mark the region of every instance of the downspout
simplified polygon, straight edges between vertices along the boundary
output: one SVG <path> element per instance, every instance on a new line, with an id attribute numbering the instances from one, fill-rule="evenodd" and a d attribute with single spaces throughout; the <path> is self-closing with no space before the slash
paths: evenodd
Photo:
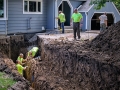
<path id="1" fill-rule="evenodd" d="M 8 0 L 6 0 L 6 9 L 5 18 L 6 16 L 5 25 L 5 33 L 7 37 L 8 31 Z"/>
<path id="2" fill-rule="evenodd" d="M 55 0 L 55 17 L 57 17 L 58 13 L 57 9 L 58 10 L 57 4 L 57 0 Z M 55 28 L 59 27 L 58 26 L 56 18 L 55 21 Z"/>
<path id="3" fill-rule="evenodd" d="M 52 28 L 54 29 L 55 27 L 55 19 L 54 21 L 55 17 L 55 13 L 54 15 L 55 9 L 55 4 L 54 4 L 56 2 L 53 1 L 55 0 L 52 0 L 53 4 L 52 7 L 53 5 L 53 22 L 52 20 L 53 24 Z"/>
<path id="4" fill-rule="evenodd" d="M 85 12 L 86 17 L 86 21 L 85 28 L 87 32 L 87 28 L 88 18 L 88 12 Z"/>
<path id="5" fill-rule="evenodd" d="M 8 28 L 6 27 L 8 27 L 7 23 L 8 25 L 7 21 L 6 19 L 5 27 L 6 31 L 6 36 L 8 32 Z"/>

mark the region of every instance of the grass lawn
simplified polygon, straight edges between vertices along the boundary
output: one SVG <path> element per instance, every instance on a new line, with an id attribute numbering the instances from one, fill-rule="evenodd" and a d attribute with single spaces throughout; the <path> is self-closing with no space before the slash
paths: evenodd
<path id="1" fill-rule="evenodd" d="M 0 90 L 6 90 L 14 84 L 17 82 L 11 78 L 11 77 L 6 74 L 2 72 L 0 72 Z"/>

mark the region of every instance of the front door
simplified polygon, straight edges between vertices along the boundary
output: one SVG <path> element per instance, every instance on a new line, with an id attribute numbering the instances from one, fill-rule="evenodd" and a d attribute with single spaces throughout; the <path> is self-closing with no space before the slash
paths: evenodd
<path id="1" fill-rule="evenodd" d="M 62 1 L 62 2 L 58 8 L 58 11 L 62 11 L 65 15 L 66 21 L 64 25 L 66 26 L 70 26 L 70 22 L 71 12 L 71 8 L 67 1 Z"/>

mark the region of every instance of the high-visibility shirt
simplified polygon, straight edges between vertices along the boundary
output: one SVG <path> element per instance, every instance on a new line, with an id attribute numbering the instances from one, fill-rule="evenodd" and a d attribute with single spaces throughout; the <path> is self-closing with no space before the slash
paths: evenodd
<path id="1" fill-rule="evenodd" d="M 22 65 L 18 64 L 16 65 L 18 72 L 22 75 L 23 75 L 23 71 L 24 67 Z"/>
<path id="2" fill-rule="evenodd" d="M 80 22 L 80 21 L 83 17 L 81 13 L 73 13 L 71 17 L 73 20 L 73 22 Z"/>
<path id="3" fill-rule="evenodd" d="M 66 21 L 64 13 L 60 13 L 58 17 L 59 17 L 60 21 L 61 22 L 65 22 Z"/>
<path id="4" fill-rule="evenodd" d="M 32 52 L 32 57 L 34 57 L 38 51 L 39 48 L 38 47 L 34 47 L 28 52 L 28 56 L 30 56 L 29 52 Z"/>
<path id="5" fill-rule="evenodd" d="M 18 60 L 22 63 L 23 59 L 23 57 L 22 59 L 19 55 L 17 59 Z"/>

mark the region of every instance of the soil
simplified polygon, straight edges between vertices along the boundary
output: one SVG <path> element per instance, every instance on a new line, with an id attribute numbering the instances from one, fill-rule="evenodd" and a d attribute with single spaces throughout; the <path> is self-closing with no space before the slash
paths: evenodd
<path id="1" fill-rule="evenodd" d="M 104 31 L 102 32 L 95 38 L 91 41 L 87 40 L 79 41 L 67 41 L 59 42 L 55 41 L 54 44 L 52 43 L 46 46 L 45 45 L 46 49 L 49 49 L 50 53 L 58 52 L 58 49 L 60 53 L 61 51 L 61 55 L 66 54 L 63 56 L 68 57 L 67 52 L 65 53 L 66 50 L 70 52 L 71 54 L 70 58 L 71 57 L 78 57 L 74 55 L 81 55 L 88 59 L 89 58 L 93 58 L 96 60 L 105 64 L 107 64 L 117 67 L 116 71 L 118 76 L 120 73 L 120 69 L 119 71 L 120 65 L 120 26 L 120 22 L 116 22 L 118 23 L 114 24 Z M 60 76 L 59 77 L 59 73 L 60 72 L 56 73 L 52 70 L 57 70 L 55 71 L 59 70 L 53 67 L 51 69 L 52 64 L 55 62 L 51 61 L 48 64 L 48 61 L 34 61 L 34 62 L 30 60 L 28 63 L 28 65 L 30 61 L 32 63 L 36 66 L 33 66 L 30 70 L 36 69 L 35 76 L 35 82 L 33 85 L 33 87 L 37 90 L 87 90 L 89 90 L 84 87 L 84 89 L 80 89 L 79 85 L 75 82 L 71 82 L 75 80 L 69 80 L 68 78 L 64 78 Z M 26 79 L 19 75 L 15 67 L 16 67 L 12 60 L 8 59 L 6 55 L 0 54 L 0 71 L 5 72 L 8 74 L 13 76 L 16 81 L 19 81 L 8 90 L 30 90 L 30 82 L 28 81 Z M 73 73 L 70 73 L 66 75 L 71 78 L 73 76 Z M 109 90 L 105 89 L 100 89 L 100 88 L 96 90 L 100 90 Z M 31 77 L 29 77 L 28 76 L 28 80 L 31 80 Z M 91 87 L 91 89 L 88 89 L 90 90 L 92 90 L 92 88 L 92 86 L 88 86 Z M 25 75 L 27 75 L 29 76 L 30 73 L 29 73 Z M 112 90 L 114 87 L 111 89 L 109 89 Z M 117 90 L 118 89 L 113 89 L 115 90 Z M 50 67 L 48 67 L 49 65 Z M 41 86 L 40 84 L 41 82 Z M 56 55 L 57 57 L 57 54 Z M 118 85 L 118 82 L 117 83 Z M 85 83 L 84 84 L 85 86 Z"/>
<path id="2" fill-rule="evenodd" d="M 118 66 L 120 65 L 120 53 L 119 55 L 120 51 L 120 21 L 118 22 L 117 23 L 112 25 L 107 29 L 99 34 L 96 38 L 92 40 L 88 46 L 92 50 L 96 52 L 101 52 L 106 54 L 112 59 L 110 59 L 106 62 L 114 64 Z"/>

